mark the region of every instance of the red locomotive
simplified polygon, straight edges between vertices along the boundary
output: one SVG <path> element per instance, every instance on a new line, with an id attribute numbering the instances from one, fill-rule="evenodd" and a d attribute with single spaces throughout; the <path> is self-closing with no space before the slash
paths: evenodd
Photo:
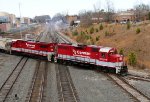
<path id="1" fill-rule="evenodd" d="M 46 56 L 50 55 L 54 54 L 54 46 L 57 44 L 53 43 L 49 43 L 39 42 L 28 41 L 19 40 L 15 41 L 12 41 L 11 46 L 11 51 L 19 52 L 24 53 L 36 55 L 48 57 Z"/>
<path id="2" fill-rule="evenodd" d="M 27 54 L 35 55 L 47 57 L 48 60 L 50 61 L 54 60 L 56 62 L 60 63 L 60 62 L 79 63 L 86 64 L 90 65 L 95 66 L 99 69 L 106 71 L 113 71 L 117 74 L 122 73 L 127 73 L 127 67 L 123 60 L 123 56 L 118 54 L 116 49 L 111 47 L 107 47 L 91 45 L 77 45 L 62 43 L 51 43 L 37 42 L 29 41 L 18 40 L 7 43 L 4 44 L 7 45 L 7 49 L 3 49 L 12 52 L 26 53 Z"/>
<path id="3" fill-rule="evenodd" d="M 62 44 L 57 44 L 57 52 L 55 58 L 57 62 L 61 62 L 66 61 L 70 63 L 74 63 L 74 62 L 86 64 L 93 65 L 97 67 L 97 68 L 108 72 L 109 71 L 113 71 L 118 74 L 119 73 L 127 73 L 127 67 L 123 60 L 123 56 L 118 54 L 117 55 L 117 50 L 115 48 L 99 46 L 91 45 L 78 45 Z"/>

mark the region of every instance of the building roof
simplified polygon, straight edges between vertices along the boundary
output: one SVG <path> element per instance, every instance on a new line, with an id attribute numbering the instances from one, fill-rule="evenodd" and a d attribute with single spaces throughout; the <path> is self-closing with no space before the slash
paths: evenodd
<path id="1" fill-rule="evenodd" d="M 0 12 L 0 16 L 9 16 L 9 13 L 5 12 Z"/>
<path id="2" fill-rule="evenodd" d="M 35 19 L 36 21 L 42 23 L 46 23 L 46 21 L 51 19 L 49 15 L 44 15 L 42 16 L 36 16 Z"/>
<path id="3" fill-rule="evenodd" d="M 128 16 L 135 15 L 135 12 L 133 11 L 123 11 L 119 12 L 115 15 L 120 16 Z"/>

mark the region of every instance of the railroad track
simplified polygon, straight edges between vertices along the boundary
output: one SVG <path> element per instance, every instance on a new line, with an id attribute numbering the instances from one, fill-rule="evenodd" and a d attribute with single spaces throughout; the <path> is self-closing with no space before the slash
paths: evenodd
<path id="1" fill-rule="evenodd" d="M 55 43 L 59 43 L 59 40 L 57 35 L 54 35 L 54 32 L 50 31 L 52 32 L 49 32 L 49 40 L 50 38 L 52 42 Z"/>
<path id="2" fill-rule="evenodd" d="M 44 62 L 38 61 L 36 67 L 36 68 L 32 81 L 31 86 L 29 90 L 28 95 L 26 98 L 26 101 L 24 102 L 44 102 L 45 100 L 46 93 L 45 91 L 47 90 L 45 90 L 47 79 L 47 62 Z"/>
<path id="3" fill-rule="evenodd" d="M 22 57 L 21 59 L 17 64 L 13 70 L 10 74 L 9 76 L 3 84 L 0 89 L 0 102 L 5 102 L 7 98 L 7 96 L 8 96 L 10 92 L 13 87 L 13 86 L 17 80 L 23 69 L 28 59 L 29 58 Z"/>
<path id="4" fill-rule="evenodd" d="M 35 40 L 36 41 L 40 41 L 41 37 L 42 37 L 44 32 L 41 32 Z"/>
<path id="5" fill-rule="evenodd" d="M 138 76 L 139 75 L 127 74 L 129 75 L 125 78 L 130 79 L 142 81 L 150 82 L 150 77 Z"/>
<path id="6" fill-rule="evenodd" d="M 70 73 L 67 67 L 63 65 L 56 65 L 56 71 L 57 85 L 58 90 L 59 102 L 80 102 L 80 100 L 77 94 L 77 92 L 75 88 L 71 78 Z"/>
<path id="7" fill-rule="evenodd" d="M 57 32 L 54 33 L 59 37 L 59 40 L 60 38 L 63 42 L 68 43 L 72 43 L 72 42 L 63 36 L 61 35 Z"/>
<path id="8" fill-rule="evenodd" d="M 150 98 L 144 94 L 136 88 L 127 82 L 123 77 L 112 74 L 106 74 L 107 76 L 108 77 L 113 81 L 124 90 L 138 102 L 150 102 Z"/>
<path id="9" fill-rule="evenodd" d="M 128 75 L 126 78 L 130 80 L 132 79 L 135 80 L 143 81 L 150 82 L 150 78 L 147 78 L 138 76 L 134 76 L 130 75 L 132 76 Z"/>

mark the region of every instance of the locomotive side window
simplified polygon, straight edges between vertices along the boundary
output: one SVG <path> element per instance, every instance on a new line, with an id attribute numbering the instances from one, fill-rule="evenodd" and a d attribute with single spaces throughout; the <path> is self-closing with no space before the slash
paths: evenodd
<path id="1" fill-rule="evenodd" d="M 67 49 L 67 47 L 63 46 L 58 46 L 59 49 Z"/>
<path id="2" fill-rule="evenodd" d="M 111 55 L 116 54 L 114 52 L 110 52 L 109 55 Z"/>
<path id="3" fill-rule="evenodd" d="M 92 48 L 92 52 L 99 52 L 99 49 L 97 48 Z"/>
<path id="4" fill-rule="evenodd" d="M 101 55 L 102 58 L 106 58 L 105 53 L 102 52 Z"/>
<path id="5" fill-rule="evenodd" d="M 115 51 L 113 50 L 109 52 L 109 55 L 113 55 L 118 53 L 117 52 L 115 49 Z"/>
<path id="6" fill-rule="evenodd" d="M 83 50 L 83 47 L 75 47 L 75 49 L 79 50 Z"/>
<path id="7" fill-rule="evenodd" d="M 40 48 L 47 48 L 49 46 L 44 45 L 40 45 Z"/>

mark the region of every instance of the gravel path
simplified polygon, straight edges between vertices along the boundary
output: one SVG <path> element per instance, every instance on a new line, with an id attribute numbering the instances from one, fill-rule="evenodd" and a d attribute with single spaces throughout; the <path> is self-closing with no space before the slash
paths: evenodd
<path id="1" fill-rule="evenodd" d="M 57 85 L 56 81 L 57 83 L 56 78 L 56 73 L 55 68 L 55 64 L 51 63 L 49 63 L 48 66 L 48 70 L 47 85 L 47 93 L 46 102 L 58 102 L 58 96 Z"/>
<path id="2" fill-rule="evenodd" d="M 130 79 L 132 80 L 127 79 L 128 82 L 134 86 L 140 91 L 149 97 L 150 97 L 150 82 L 141 81 L 137 80 L 139 81 L 135 80 Z"/>
<path id="3" fill-rule="evenodd" d="M 85 69 L 78 68 L 69 66 L 70 73 L 71 75 L 76 88 L 81 101 L 82 102 L 133 102 L 133 101 L 129 95 L 127 94 L 121 89 L 111 81 L 109 80 L 103 75 L 94 71 Z"/>
<path id="4" fill-rule="evenodd" d="M 37 61 L 33 59 L 29 59 L 24 68 L 22 71 L 22 72 L 19 77 L 19 78 L 13 87 L 13 89 L 8 97 L 6 102 L 16 102 L 13 100 L 15 100 L 14 96 L 16 95 L 14 94 L 17 94 L 19 98 L 18 101 L 19 102 L 25 102 L 27 94 L 28 94 L 28 92 L 32 79 L 32 78 L 34 74 L 35 69 Z"/>
<path id="5" fill-rule="evenodd" d="M 4 82 L 8 77 L 9 75 L 15 67 L 21 58 L 21 56 L 17 56 L 11 55 L 0 53 L 0 88 Z"/>

